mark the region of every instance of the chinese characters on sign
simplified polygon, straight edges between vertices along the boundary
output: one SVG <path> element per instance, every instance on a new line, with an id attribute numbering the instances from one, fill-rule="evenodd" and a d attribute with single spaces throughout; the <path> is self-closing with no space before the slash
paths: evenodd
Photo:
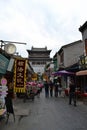
<path id="1" fill-rule="evenodd" d="M 16 59 L 15 62 L 14 76 L 14 91 L 17 92 L 25 92 L 26 82 L 26 66 L 27 60 L 23 59 Z"/>

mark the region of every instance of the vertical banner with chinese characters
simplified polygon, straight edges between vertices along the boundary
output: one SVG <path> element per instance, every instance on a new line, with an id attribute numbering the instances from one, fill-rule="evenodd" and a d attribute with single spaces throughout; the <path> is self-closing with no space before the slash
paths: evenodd
<path id="1" fill-rule="evenodd" d="M 27 60 L 25 59 L 16 59 L 15 62 L 14 75 L 14 92 L 19 92 L 24 93 L 25 92 L 26 84 L 26 68 Z"/>

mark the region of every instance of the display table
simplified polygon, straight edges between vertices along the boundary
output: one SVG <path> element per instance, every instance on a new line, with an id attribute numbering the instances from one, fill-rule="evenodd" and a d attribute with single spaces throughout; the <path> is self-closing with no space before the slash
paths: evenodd
<path id="1" fill-rule="evenodd" d="M 87 98 L 87 93 L 83 93 L 82 96 Z"/>
<path id="2" fill-rule="evenodd" d="M 81 98 L 83 95 L 82 96 L 81 91 L 77 90 L 76 89 L 75 94 L 78 95 L 76 96 Z M 65 91 L 65 95 L 68 96 L 69 94 L 69 88 L 66 88 Z M 86 93 L 86 95 L 87 95 L 87 94 Z"/>
<path id="3" fill-rule="evenodd" d="M 83 98 L 83 102 L 86 106 L 87 104 L 87 93 L 86 92 L 82 94 Z"/>
<path id="4" fill-rule="evenodd" d="M 65 90 L 65 95 L 68 96 L 69 94 L 69 88 L 65 88 L 64 92 Z"/>

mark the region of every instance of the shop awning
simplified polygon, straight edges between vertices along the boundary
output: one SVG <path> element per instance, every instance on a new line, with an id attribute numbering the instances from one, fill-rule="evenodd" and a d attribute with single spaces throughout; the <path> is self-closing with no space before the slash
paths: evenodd
<path id="1" fill-rule="evenodd" d="M 9 61 L 4 55 L 0 54 L 0 74 L 5 74 L 9 63 Z"/>
<path id="2" fill-rule="evenodd" d="M 78 76 L 87 75 L 87 70 L 82 70 L 84 71 L 80 71 L 76 72 L 77 77 Z"/>
<path id="3" fill-rule="evenodd" d="M 74 72 L 70 72 L 65 70 L 60 70 L 62 71 L 58 71 L 52 74 L 56 76 L 59 75 L 75 75 L 75 73 Z"/>

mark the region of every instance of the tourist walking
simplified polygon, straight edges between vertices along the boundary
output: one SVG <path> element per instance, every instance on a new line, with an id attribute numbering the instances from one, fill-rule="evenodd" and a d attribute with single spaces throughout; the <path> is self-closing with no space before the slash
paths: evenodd
<path id="1" fill-rule="evenodd" d="M 73 104 L 72 103 L 73 100 L 74 106 L 76 106 L 76 95 L 75 91 L 76 87 L 74 81 L 71 79 L 69 86 L 69 105 Z"/>
<path id="2" fill-rule="evenodd" d="M 54 82 L 54 91 L 55 97 L 58 97 L 58 88 L 59 84 L 58 79 L 59 78 L 55 77 Z"/>
<path id="3" fill-rule="evenodd" d="M 51 98 L 53 95 L 53 83 L 50 79 L 49 83 L 50 95 Z"/>
<path id="4" fill-rule="evenodd" d="M 58 90 L 58 96 L 61 97 L 62 87 L 61 83 L 59 83 Z"/>
<path id="5" fill-rule="evenodd" d="M 47 79 L 44 83 L 45 92 L 45 96 L 46 98 L 49 97 L 49 85 Z"/>

